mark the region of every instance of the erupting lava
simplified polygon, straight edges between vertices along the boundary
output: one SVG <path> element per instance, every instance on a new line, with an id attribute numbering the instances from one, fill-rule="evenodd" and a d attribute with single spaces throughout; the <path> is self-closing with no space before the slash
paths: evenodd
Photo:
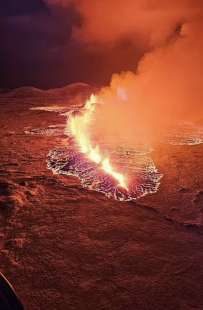
<path id="1" fill-rule="evenodd" d="M 118 183 L 118 185 L 128 191 L 128 188 L 125 176 L 118 172 L 114 170 L 110 162 L 110 159 L 102 154 L 98 145 L 94 146 L 93 147 L 89 133 L 89 129 L 97 101 L 97 97 L 95 95 L 91 95 L 89 99 L 85 102 L 84 111 L 82 114 L 76 114 L 78 115 L 71 114 L 67 124 L 67 130 L 71 133 L 80 149 L 80 151 L 86 155 L 89 159 L 97 164 L 102 169 L 108 174 L 112 176 Z"/>

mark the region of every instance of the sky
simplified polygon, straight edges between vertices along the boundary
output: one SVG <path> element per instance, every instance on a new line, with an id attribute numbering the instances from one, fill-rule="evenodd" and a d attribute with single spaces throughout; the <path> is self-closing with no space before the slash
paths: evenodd
<path id="1" fill-rule="evenodd" d="M 157 50 L 170 45 L 173 40 L 180 41 L 183 33 L 189 32 L 191 43 L 201 50 L 202 44 L 197 45 L 197 41 L 201 42 L 203 7 L 203 0 L 173 0 L 167 1 L 157 0 L 53 0 L 2 0 L 0 4 L 0 32 L 1 38 L 0 61 L 0 88 L 12 88 L 22 86 L 33 86 L 46 89 L 63 86 L 73 82 L 85 82 L 98 85 L 106 85 L 110 83 L 112 74 L 124 71 L 131 71 L 135 73 L 138 68 L 142 67 L 141 64 L 150 53 L 157 56 Z M 181 55 L 189 55 L 191 48 L 187 44 L 181 47 Z M 198 62 L 194 54 L 189 63 Z"/>
<path id="2" fill-rule="evenodd" d="M 110 80 L 112 73 L 127 69 L 133 69 L 136 65 L 143 53 L 143 49 L 127 38 L 120 39 L 116 44 L 98 44 L 91 44 L 87 43 L 73 35 L 74 29 L 82 23 L 82 15 L 78 8 L 66 1 L 65 5 L 60 1 L 28 0 L 5 0 L 0 2 L 0 33 L 1 37 L 0 62 L 0 88 L 13 88 L 23 86 L 33 86 L 45 89 L 63 86 L 73 82 L 84 82 L 96 85 L 102 85 L 107 84 Z"/>

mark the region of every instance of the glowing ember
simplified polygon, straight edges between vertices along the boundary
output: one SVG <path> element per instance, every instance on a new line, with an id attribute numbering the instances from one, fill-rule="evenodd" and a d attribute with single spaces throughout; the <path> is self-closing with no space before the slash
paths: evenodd
<path id="1" fill-rule="evenodd" d="M 98 100 L 97 96 L 91 95 L 90 99 L 86 101 L 83 113 L 81 114 L 71 114 L 67 124 L 67 128 L 66 130 L 70 132 L 74 138 L 81 152 L 86 155 L 88 159 L 99 165 L 99 167 L 116 180 L 118 186 L 123 188 L 128 191 L 128 185 L 127 187 L 126 177 L 114 169 L 111 163 L 109 158 L 103 155 L 98 145 L 94 146 L 92 144 L 90 136 L 89 131 L 94 111 L 95 111 L 95 106 Z"/>

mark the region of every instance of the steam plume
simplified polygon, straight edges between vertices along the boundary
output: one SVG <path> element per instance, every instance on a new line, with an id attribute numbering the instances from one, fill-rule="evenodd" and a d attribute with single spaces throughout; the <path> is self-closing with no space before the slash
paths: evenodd
<path id="1" fill-rule="evenodd" d="M 95 116 L 95 131 L 98 135 L 102 133 L 107 138 L 114 134 L 127 136 L 132 143 L 135 136 L 150 139 L 162 135 L 165 130 L 173 124 L 181 120 L 187 120 L 198 121 L 203 112 L 203 44 L 201 39 L 203 28 L 202 10 L 203 6 L 202 1 L 180 0 L 173 1 L 149 0 L 136 1 L 130 0 L 123 1 L 119 0 L 108 0 L 98 1 L 90 0 L 60 1 L 54 0 L 55 4 L 69 5 L 74 4 L 82 18 L 81 25 L 73 28 L 73 36 L 85 44 L 91 46 L 104 48 L 125 39 L 131 40 L 136 45 L 149 51 L 142 58 L 135 70 L 131 72 L 124 72 L 113 75 L 110 86 L 101 90 L 100 96 L 102 103 L 97 110 Z"/>

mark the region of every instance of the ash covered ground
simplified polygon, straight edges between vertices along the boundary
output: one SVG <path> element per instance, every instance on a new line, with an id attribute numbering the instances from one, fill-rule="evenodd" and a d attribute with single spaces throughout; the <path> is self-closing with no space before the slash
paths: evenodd
<path id="1" fill-rule="evenodd" d="M 202 156 L 203 150 L 201 126 L 196 128 L 191 124 L 177 129 L 164 141 L 155 147 L 150 155 L 158 170 L 163 175 L 158 191 L 132 202 L 122 202 L 110 199 L 101 193 L 85 189 L 78 178 L 69 175 L 55 174 L 47 167 L 47 156 L 51 150 L 62 149 L 68 144 L 63 130 L 66 120 L 65 112 L 80 108 L 86 98 L 93 90 L 85 84 L 76 84 L 64 88 L 44 92 L 33 88 L 23 88 L 7 93 L 0 93 L 1 128 L 0 169 L 0 203 L 1 269 L 15 287 L 27 310 L 43 309 L 64 310 L 69 309 L 80 310 L 132 310 L 184 310 L 203 309 L 203 167 Z"/>

